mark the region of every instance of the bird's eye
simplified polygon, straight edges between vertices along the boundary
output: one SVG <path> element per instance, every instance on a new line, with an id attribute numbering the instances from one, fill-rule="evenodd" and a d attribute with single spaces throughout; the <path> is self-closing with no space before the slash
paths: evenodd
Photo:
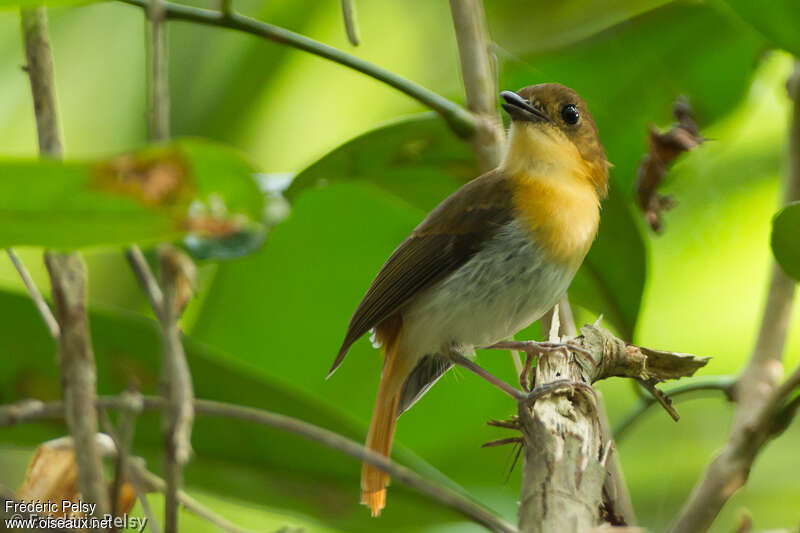
<path id="1" fill-rule="evenodd" d="M 578 108 L 573 104 L 568 104 L 563 106 L 561 110 L 561 115 L 566 124 L 570 125 L 574 125 L 579 122 L 580 116 Z"/>

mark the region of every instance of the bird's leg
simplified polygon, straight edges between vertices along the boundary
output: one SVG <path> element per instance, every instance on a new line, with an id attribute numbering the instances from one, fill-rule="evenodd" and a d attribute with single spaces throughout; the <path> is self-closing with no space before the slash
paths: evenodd
<path id="1" fill-rule="evenodd" d="M 517 389 L 493 375 L 463 355 L 455 351 L 451 351 L 449 355 L 453 362 L 469 370 L 484 379 L 510 396 L 518 402 L 527 402 L 534 401 L 540 397 L 559 390 L 564 389 L 584 388 L 592 392 L 590 387 L 584 383 L 567 380 L 560 380 L 541 385 L 526 393 Z"/>
<path id="2" fill-rule="evenodd" d="M 451 350 L 449 356 L 454 363 L 467 369 L 474 373 L 498 388 L 510 396 L 517 401 L 525 400 L 528 395 L 493 375 L 466 357 L 457 352 Z"/>
<path id="3" fill-rule="evenodd" d="M 519 381 L 521 386 L 523 390 L 530 392 L 532 388 L 528 382 L 528 376 L 531 370 L 532 363 L 534 355 L 530 353 L 527 353 L 525 362 L 519 377 Z"/>
<path id="4" fill-rule="evenodd" d="M 596 365 L 591 353 L 583 347 L 567 342 L 547 342 L 525 341 L 503 341 L 480 349 L 495 350 L 515 350 L 522 351 L 531 356 L 535 356 L 542 352 L 563 350 L 567 353 L 572 352 L 578 354 L 592 363 L 592 367 Z"/>

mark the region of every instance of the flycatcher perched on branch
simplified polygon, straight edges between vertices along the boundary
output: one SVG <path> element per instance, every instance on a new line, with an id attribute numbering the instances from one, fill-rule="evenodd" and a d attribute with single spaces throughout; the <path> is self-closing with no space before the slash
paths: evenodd
<path id="1" fill-rule="evenodd" d="M 339 366 L 353 342 L 372 329 L 384 352 L 384 363 L 366 446 L 388 458 L 398 416 L 412 406 L 453 364 L 463 365 L 517 397 L 523 396 L 472 363 L 476 347 L 487 347 L 511 336 L 541 317 L 563 296 L 596 236 L 600 215 L 600 202 L 607 194 L 608 163 L 592 116 L 577 92 L 558 84 L 539 84 L 514 92 L 502 91 L 503 107 L 512 119 L 506 155 L 499 167 L 467 183 L 439 204 L 397 248 L 382 267 L 352 317 L 342 345 L 330 372 Z M 361 500 L 376 517 L 385 506 L 388 474 L 364 462 L 361 477 Z"/>

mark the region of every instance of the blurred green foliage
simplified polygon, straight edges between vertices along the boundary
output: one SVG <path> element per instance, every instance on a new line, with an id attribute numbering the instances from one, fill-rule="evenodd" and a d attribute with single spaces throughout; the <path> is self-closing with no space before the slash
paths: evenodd
<path id="1" fill-rule="evenodd" d="M 486 0 L 502 90 L 555 80 L 576 88 L 590 104 L 612 163 L 612 194 L 605 204 L 599 238 L 571 290 L 579 322 L 592 321 L 602 312 L 620 333 L 643 345 L 716 356 L 705 373 L 734 373 L 743 365 L 757 330 L 770 261 L 770 219 L 776 208 L 789 109 L 784 87 L 792 63 L 786 53 L 764 54 L 772 46 L 797 51 L 797 9 L 790 0 L 776 0 L 772 10 L 742 2 L 674 2 L 655 0 L 537 2 Z M 260 249 L 238 260 L 201 262 L 198 294 L 183 319 L 197 395 L 256 406 L 296 416 L 360 440 L 369 420 L 381 359 L 364 338 L 355 345 L 348 360 L 331 380 L 323 381 L 351 313 L 383 260 L 434 204 L 475 173 L 470 152 L 436 118 L 418 114 L 420 105 L 369 78 L 294 50 L 229 31 L 177 22 L 169 24 L 173 134 L 220 140 L 244 152 L 260 171 L 298 173 L 287 195 L 293 203 L 290 216 L 272 229 Z M 314 531 L 481 531 L 452 512 L 398 486 L 391 486 L 386 514 L 374 522 L 358 504 L 358 465 L 352 460 L 287 434 L 239 423 L 199 418 L 193 435 L 196 457 L 186 470 L 188 490 L 235 522 L 261 530 L 293 522 Z M 57 83 L 68 159 L 101 159 L 140 148 L 145 139 L 143 19 L 139 9 L 111 2 L 50 10 Z M 481 443 L 509 435 L 482 423 L 514 411 L 508 400 L 471 375 L 451 371 L 399 424 L 395 457 L 429 477 L 459 488 L 514 521 L 519 471 L 505 481 L 511 450 L 479 448 Z M 237 0 L 240 11 L 341 47 L 461 102 L 457 52 L 446 2 L 358 2 L 362 47 L 348 46 L 336 2 L 272 2 Z M 618 446 L 640 522 L 655 531 L 664 530 L 726 434 L 731 408 L 716 399 L 681 403 L 678 425 L 654 409 Z M 89 249 L 91 318 L 101 392 L 114 393 L 136 378 L 144 391 L 156 391 L 159 340 L 144 299 L 118 248 Z M 0 334 L 7 363 L 0 375 L 2 401 L 60 396 L 53 347 L 7 259 L 0 260 Z M 636 168 L 646 150 L 647 124 L 667 127 L 673 101 L 686 94 L 709 142 L 679 160 L 665 187 L 679 202 L 666 217 L 666 232 L 657 239 L 647 232 L 631 200 Z M 35 135 L 16 13 L 0 10 L 0 183 L 11 194 L 0 205 L 51 208 L 40 200 L 46 189 L 21 200 L 22 172 L 8 172 L 15 158 L 35 156 Z M 751 510 L 757 529 L 796 525 L 796 509 L 786 503 L 799 500 L 796 423 L 758 460 L 747 486 L 725 507 L 714 531 L 731 531 L 743 506 Z M 40 424 L 1 430 L 0 484 L 19 484 L 30 450 L 42 440 L 64 434 L 61 425 Z M 158 418 L 146 414 L 137 426 L 136 450 L 159 471 Z M 613 423 L 636 401 L 628 382 L 601 383 Z M 236 171 L 216 185 L 235 186 L 248 214 L 259 217 L 262 194 Z M 482 366 L 507 380 L 515 380 L 507 354 L 481 353 Z M 20 250 L 45 294 L 48 288 L 38 248 Z M 800 362 L 800 318 L 796 313 L 788 343 L 787 366 Z M 48 239 L 68 232 L 52 218 Z M 183 515 L 188 532 L 208 527 Z M 218 160 L 213 179 L 232 168 Z M 538 336 L 538 324 L 519 335 Z"/>
<path id="2" fill-rule="evenodd" d="M 0 246 L 43 246 L 60 249 L 103 245 L 146 244 L 173 240 L 185 233 L 194 230 L 212 237 L 224 237 L 244 228 L 259 224 L 263 210 L 263 197 L 252 177 L 254 169 L 232 150 L 203 141 L 185 140 L 166 146 L 149 147 L 136 152 L 98 161 L 64 163 L 51 160 L 6 160 L 0 164 Z"/>
<path id="3" fill-rule="evenodd" d="M 771 246 L 776 259 L 786 273 L 795 279 L 800 281 L 800 240 L 798 236 L 800 229 L 800 202 L 795 202 L 781 209 L 775 216 L 772 223 Z"/>

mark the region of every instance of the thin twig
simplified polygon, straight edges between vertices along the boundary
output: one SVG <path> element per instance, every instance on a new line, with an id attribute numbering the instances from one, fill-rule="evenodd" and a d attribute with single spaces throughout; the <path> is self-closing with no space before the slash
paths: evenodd
<path id="1" fill-rule="evenodd" d="M 223 517 L 204 505 L 182 490 L 179 490 L 176 496 L 179 503 L 188 511 L 200 518 L 210 523 L 221 530 L 230 533 L 252 533 L 248 530 L 240 527 Z M 131 478 L 136 478 L 151 492 L 160 492 L 165 493 L 168 489 L 167 482 L 163 479 L 146 469 L 144 460 L 137 458 L 131 461 L 128 471 Z"/>
<path id="2" fill-rule="evenodd" d="M 133 245 L 126 251 L 126 256 L 139 282 L 142 289 L 145 293 L 152 309 L 157 319 L 161 321 L 161 311 L 163 307 L 163 294 L 153 273 L 142 251 L 137 245 Z"/>
<path id="3" fill-rule="evenodd" d="M 676 399 L 684 395 L 698 392 L 709 391 L 715 391 L 722 392 L 729 401 L 733 401 L 733 390 L 736 385 L 736 378 L 732 376 L 721 376 L 712 378 L 705 377 L 694 382 L 674 387 L 669 390 L 662 392 L 670 398 Z M 621 423 L 614 430 L 614 439 L 618 441 L 622 439 L 636 422 L 654 405 L 658 403 L 655 397 L 648 395 L 641 398 L 639 405 L 632 409 L 630 413 L 623 418 Z"/>
<path id="4" fill-rule="evenodd" d="M 148 121 L 149 137 L 151 141 L 158 142 L 166 141 L 170 136 L 169 113 L 168 62 L 167 31 L 162 0 L 151 0 L 146 11 L 148 21 L 145 45 L 147 50 L 146 56 L 148 65 L 147 71 L 148 81 Z"/>
<path id="5" fill-rule="evenodd" d="M 104 431 L 110 435 L 114 442 L 117 451 L 114 468 L 114 475 L 111 493 L 112 516 L 118 516 L 120 491 L 125 480 L 135 427 L 136 417 L 142 410 L 142 404 L 141 395 L 134 391 L 129 391 L 119 395 L 123 401 L 127 400 L 128 406 L 124 409 L 120 409 L 118 426 L 119 430 L 115 431 L 105 411 L 101 411 L 104 416 L 101 419 Z"/>
<path id="6" fill-rule="evenodd" d="M 774 434 L 758 433 L 759 428 L 772 425 L 775 412 L 782 404 L 774 404 L 776 394 L 783 391 L 777 385 L 783 371 L 782 360 L 796 285 L 775 263 L 773 270 L 758 338 L 748 365 L 741 374 L 735 391 L 737 405 L 728 442 L 722 451 L 709 466 L 678 515 L 672 531 L 683 532 L 706 531 L 730 497 L 746 483 L 753 462 L 763 446 Z M 788 150 L 789 165 L 785 178 L 784 204 L 800 200 L 800 62 L 795 61 L 794 72 L 787 85 L 793 105 Z"/>
<path id="7" fill-rule="evenodd" d="M 477 128 L 471 142 L 481 171 L 491 170 L 499 164 L 504 135 L 496 104 L 497 98 L 497 87 L 496 74 L 490 61 L 485 15 L 482 0 L 450 0 L 451 12 L 458 45 L 462 76 L 466 93 L 467 107 L 478 117 Z"/>
<path id="8" fill-rule="evenodd" d="M 42 317 L 52 337 L 57 340 L 60 335 L 60 327 L 50 308 L 46 302 L 27 269 L 13 249 L 9 248 L 6 251 L 12 263 L 16 269 L 37 309 Z"/>
<path id="9" fill-rule="evenodd" d="M 380 468 L 402 483 L 459 512 L 468 518 L 496 532 L 517 533 L 517 529 L 489 510 L 449 488 L 440 486 L 426 480 L 411 470 L 371 450 L 352 440 L 326 429 L 283 415 L 255 408 L 207 400 L 193 399 L 195 414 L 235 419 L 277 428 L 298 435 Z M 28 400 L 0 407 L 0 427 L 7 427 L 28 422 L 62 418 L 64 414 L 64 402 L 42 402 L 34 400 Z M 103 396 L 98 398 L 97 407 L 104 409 L 119 409 L 125 404 L 120 396 Z M 143 396 L 143 406 L 145 410 L 165 409 L 166 403 L 163 398 L 154 396 Z"/>
<path id="10" fill-rule="evenodd" d="M 360 34 L 357 21 L 356 8 L 353 0 L 341 0 L 341 5 L 345 28 L 348 39 L 353 46 L 358 46 L 360 43 Z"/>
<path id="11" fill-rule="evenodd" d="M 129 479 L 134 488 L 148 522 L 148 529 L 153 533 L 161 533 L 161 528 L 154 514 L 147 498 L 147 487 L 144 481 L 139 474 L 140 471 L 145 469 L 144 460 L 140 458 L 131 458 L 126 472 Z"/>
<path id="12" fill-rule="evenodd" d="M 457 104 L 417 84 L 379 66 L 294 32 L 253 19 L 234 12 L 225 13 L 176 4 L 169 2 L 163 2 L 166 19 L 183 20 L 208 25 L 227 28 L 247 33 L 302 50 L 338 63 L 381 81 L 415 99 L 440 114 L 452 129 L 459 137 L 468 138 L 474 133 L 476 126 L 476 118 L 468 111 Z M 146 0 L 119 0 L 146 9 L 150 2 Z"/>

